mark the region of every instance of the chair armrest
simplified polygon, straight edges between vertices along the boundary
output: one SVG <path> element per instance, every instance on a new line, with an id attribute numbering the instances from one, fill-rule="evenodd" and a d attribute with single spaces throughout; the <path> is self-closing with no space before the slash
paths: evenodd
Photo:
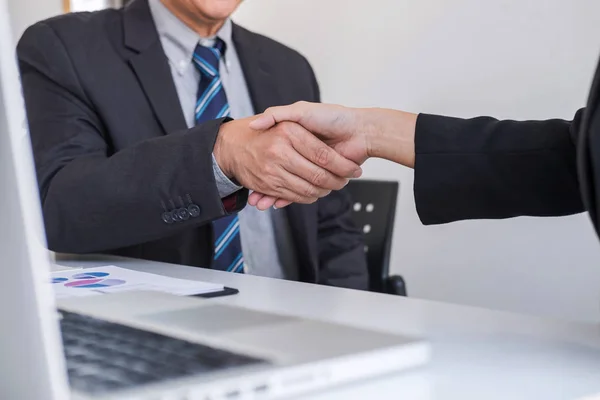
<path id="1" fill-rule="evenodd" d="M 405 282 L 402 276 L 395 275 L 387 278 L 385 285 L 385 292 L 389 294 L 403 296 L 407 296 L 407 291 Z"/>

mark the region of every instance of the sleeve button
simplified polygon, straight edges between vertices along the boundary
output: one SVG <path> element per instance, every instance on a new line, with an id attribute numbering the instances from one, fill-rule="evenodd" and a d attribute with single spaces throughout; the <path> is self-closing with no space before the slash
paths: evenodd
<path id="1" fill-rule="evenodd" d="M 195 204 L 192 204 L 187 207 L 187 210 L 189 214 L 192 218 L 195 218 L 200 216 L 201 210 L 199 206 Z"/>
<path id="2" fill-rule="evenodd" d="M 171 213 L 172 218 L 174 222 L 181 222 L 182 220 L 179 215 L 178 210 L 173 210 Z"/>
<path id="3" fill-rule="evenodd" d="M 176 212 L 181 221 L 185 221 L 189 219 L 190 218 L 190 214 L 186 208 L 181 208 L 176 211 Z"/>
<path id="4" fill-rule="evenodd" d="M 172 224 L 174 221 L 172 216 L 170 212 L 164 212 L 162 215 L 162 220 L 167 224 Z"/>

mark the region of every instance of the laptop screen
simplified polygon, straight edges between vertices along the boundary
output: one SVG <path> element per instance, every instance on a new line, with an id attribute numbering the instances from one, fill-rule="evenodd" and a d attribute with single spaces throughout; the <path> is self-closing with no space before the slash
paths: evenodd
<path id="1" fill-rule="evenodd" d="M 68 389 L 52 290 L 49 284 L 50 264 L 42 223 L 41 212 L 32 156 L 16 62 L 15 49 L 10 27 L 8 5 L 6 0 L 0 0 L 0 234 L 0 253 L 2 276 L 0 280 L 0 323 L 2 330 L 0 343 L 0 399 L 28 398 L 33 399 L 68 399 Z"/>

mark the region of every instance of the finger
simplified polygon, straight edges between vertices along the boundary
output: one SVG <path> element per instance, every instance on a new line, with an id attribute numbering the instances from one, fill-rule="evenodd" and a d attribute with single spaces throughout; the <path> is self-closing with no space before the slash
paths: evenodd
<path id="1" fill-rule="evenodd" d="M 340 177 L 351 178 L 360 177 L 362 174 L 362 169 L 355 163 L 343 157 L 304 128 L 296 124 L 285 125 L 285 128 L 290 131 L 290 139 L 294 148 L 309 161 Z"/>
<path id="2" fill-rule="evenodd" d="M 272 207 L 277 208 L 283 208 L 291 204 L 291 202 L 284 200 L 279 199 L 271 196 L 267 196 L 258 192 L 254 192 L 249 195 L 248 204 L 251 206 L 255 207 L 261 211 L 264 211 Z"/>
<path id="3" fill-rule="evenodd" d="M 265 197 L 271 197 L 274 199 L 283 199 L 292 203 L 310 204 L 314 202 L 319 198 L 327 195 L 332 191 L 316 187 L 303 179 L 293 174 L 280 166 L 275 172 L 270 174 L 270 176 L 261 187 L 256 187 L 254 192 L 250 195 L 248 201 L 250 205 L 258 206 L 260 201 Z"/>
<path id="4" fill-rule="evenodd" d="M 277 199 L 274 205 L 275 208 L 279 209 L 284 208 L 290 205 L 292 203 L 286 200 L 278 199 Z"/>
<path id="5" fill-rule="evenodd" d="M 250 123 L 250 128 L 257 130 L 263 130 L 268 129 L 275 125 L 279 122 L 286 121 L 298 122 L 303 118 L 305 108 L 303 103 L 297 103 L 287 106 L 281 106 L 268 108 L 264 113 Z"/>
<path id="6" fill-rule="evenodd" d="M 256 207 L 260 210 L 263 211 L 268 209 L 274 206 L 274 205 L 278 199 L 276 197 L 268 196 L 264 196 L 258 203 Z"/>
<path id="7" fill-rule="evenodd" d="M 303 179 L 316 187 L 329 190 L 339 190 L 346 186 L 348 179 L 342 178 L 333 174 L 325 169 L 314 164 L 296 152 L 290 150 L 286 157 L 286 163 L 282 165 L 287 171 Z M 307 193 L 307 195 L 311 195 L 313 193 Z"/>
<path id="8" fill-rule="evenodd" d="M 257 192 L 252 192 L 249 196 L 248 200 L 248 204 L 255 207 L 258 203 L 265 195 L 261 193 Z"/>
<path id="9" fill-rule="evenodd" d="M 272 127 L 277 123 L 273 116 L 269 114 L 262 114 L 258 116 L 254 120 L 250 122 L 249 126 L 251 129 L 258 130 L 266 130 Z"/>
<path id="10" fill-rule="evenodd" d="M 282 179 L 283 185 L 279 188 L 278 193 L 272 196 L 295 203 L 310 204 L 314 203 L 318 199 L 326 196 L 332 191 L 318 187 L 317 187 L 308 182 L 304 179 L 285 170 L 283 170 L 279 178 Z"/>
<path id="11" fill-rule="evenodd" d="M 250 194 L 248 200 L 248 204 L 255 207 L 259 210 L 262 211 L 266 210 L 274 205 L 277 200 L 277 197 L 268 196 L 258 192 L 254 192 Z"/>
<path id="12" fill-rule="evenodd" d="M 278 165 L 268 173 L 268 177 L 262 176 L 263 177 L 253 176 L 255 182 L 263 181 L 252 188 L 253 192 L 249 195 L 248 202 L 251 205 L 256 206 L 263 197 L 273 197 L 273 203 L 278 199 L 284 199 L 293 203 L 311 204 L 319 198 L 326 196 L 331 192 L 330 190 L 316 187 L 305 180 L 289 172 L 283 166 Z M 302 157 L 298 155 L 290 149 L 290 152 L 302 159 Z"/>

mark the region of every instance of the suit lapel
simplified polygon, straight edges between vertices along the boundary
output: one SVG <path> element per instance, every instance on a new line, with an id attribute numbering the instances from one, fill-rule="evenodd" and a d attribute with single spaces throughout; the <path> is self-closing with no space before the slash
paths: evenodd
<path id="1" fill-rule="evenodd" d="M 262 113 L 266 108 L 283 104 L 285 97 L 281 91 L 285 86 L 285 82 L 281 83 L 276 82 L 276 74 L 270 72 L 273 64 L 268 58 L 268 53 L 264 52 L 260 44 L 256 39 L 254 34 L 233 23 L 233 38 L 249 91 L 255 113 Z M 316 205 L 299 205 L 295 204 L 286 208 L 285 213 L 292 231 L 292 236 L 299 264 L 299 280 L 305 282 L 318 282 L 318 247 L 316 234 L 317 230 L 316 221 Z"/>
<path id="2" fill-rule="evenodd" d="M 259 42 L 255 39 L 254 34 L 233 23 L 232 32 L 232 36 L 243 71 L 245 80 L 248 87 L 255 113 L 261 113 L 267 108 L 276 105 L 280 105 L 282 98 L 280 90 L 271 71 L 271 67 L 267 59 L 268 55 L 263 52 L 263 49 Z"/>
<path id="3" fill-rule="evenodd" d="M 129 59 L 129 63 L 137 77 L 144 91 L 155 114 L 165 133 L 171 133 L 186 129 L 187 127 L 173 80 L 168 62 L 159 39 L 150 11 L 147 0 L 134 0 L 124 9 L 124 26 L 125 46 L 132 50 L 133 54 Z"/>

